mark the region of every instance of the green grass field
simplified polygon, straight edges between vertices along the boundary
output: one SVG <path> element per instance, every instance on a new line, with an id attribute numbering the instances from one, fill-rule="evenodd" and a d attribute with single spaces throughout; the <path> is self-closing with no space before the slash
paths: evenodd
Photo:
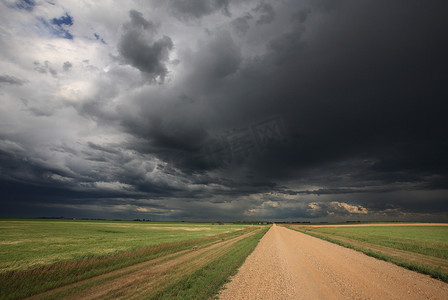
<path id="1" fill-rule="evenodd" d="M 448 226 L 373 226 L 359 227 L 353 226 L 351 227 L 334 227 L 331 229 L 341 232 L 345 232 L 355 234 L 364 234 L 373 237 L 382 237 L 394 239 L 404 239 L 422 242 L 426 242 L 448 244 Z"/>
<path id="2" fill-rule="evenodd" d="M 228 277 L 235 272 L 268 229 L 268 226 L 226 225 L 199 223 L 166 223 L 110 221 L 44 220 L 0 220 L 0 262 L 2 267 L 0 275 L 0 299 L 18 299 L 39 294 L 39 299 L 54 299 L 66 296 L 74 296 L 83 298 L 82 293 L 105 291 L 103 298 L 167 298 L 180 297 L 194 298 L 197 293 L 209 297 L 217 293 Z M 121 282 L 128 282 L 130 277 L 132 283 L 120 288 Z"/>
<path id="3" fill-rule="evenodd" d="M 367 254 L 381 259 L 393 262 L 401 266 L 424 273 L 448 282 L 448 226 L 414 226 L 395 224 L 392 226 L 373 224 L 369 226 L 358 226 L 354 225 L 346 226 L 313 226 L 293 225 L 288 227 L 353 249 L 361 251 Z"/>
<path id="4" fill-rule="evenodd" d="M 84 258 L 110 255 L 156 245 L 195 239 L 236 231 L 246 226 L 240 225 L 213 225 L 209 223 L 165 223 L 143 222 L 107 221 L 59 220 L 10 220 L 0 219 L 0 274 L 12 270 L 22 270 L 68 260 L 79 260 Z"/>
<path id="5" fill-rule="evenodd" d="M 384 246 L 396 249 L 408 251 L 440 258 L 448 259 L 448 226 L 377 226 L 369 226 L 367 227 L 337 227 L 321 228 L 314 230 L 317 232 L 331 235 L 337 237 L 344 237 L 349 239 L 372 244 Z"/>

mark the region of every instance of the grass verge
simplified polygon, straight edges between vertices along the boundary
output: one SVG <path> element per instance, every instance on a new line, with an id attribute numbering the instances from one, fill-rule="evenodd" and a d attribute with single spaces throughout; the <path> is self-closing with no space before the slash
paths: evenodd
<path id="1" fill-rule="evenodd" d="M 155 295 L 152 299 L 209 299 L 214 297 L 220 291 L 224 284 L 228 282 L 230 276 L 234 275 L 250 253 L 254 250 L 260 240 L 268 230 L 270 228 L 264 228 L 255 234 L 234 244 L 232 250 L 220 257 L 214 260 L 202 268 L 174 283 L 162 291 Z"/>
<path id="2" fill-rule="evenodd" d="M 433 268 L 423 265 L 410 262 L 381 252 L 363 248 L 352 244 L 348 242 L 344 242 L 318 233 L 307 230 L 300 229 L 287 226 L 287 228 L 301 232 L 317 238 L 318 238 L 337 244 L 341 246 L 359 251 L 369 256 L 389 262 L 393 263 L 404 268 L 424 274 L 443 281 L 448 283 L 448 273 L 441 271 L 443 270 Z"/>

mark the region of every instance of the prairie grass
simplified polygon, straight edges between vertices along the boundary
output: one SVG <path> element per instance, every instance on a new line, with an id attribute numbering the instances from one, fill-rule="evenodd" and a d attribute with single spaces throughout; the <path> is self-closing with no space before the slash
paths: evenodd
<path id="1" fill-rule="evenodd" d="M 333 227 L 332 229 L 342 232 L 363 234 L 367 234 L 371 236 L 385 237 L 394 238 L 405 239 L 422 242 L 439 243 L 448 244 L 448 226 L 370 226 L 366 227 L 353 226 L 349 227 Z"/>
<path id="2" fill-rule="evenodd" d="M 309 229 L 315 232 L 337 236 L 345 237 L 350 239 L 388 247 L 422 254 L 441 258 L 448 259 L 448 226 L 415 226 L 365 227 L 357 227 L 336 227 Z"/>
<path id="3" fill-rule="evenodd" d="M 161 244 L 197 239 L 236 231 L 242 229 L 244 225 L 213 225 L 209 223 L 166 223 L 144 222 L 108 221 L 60 220 L 42 220 L 38 219 L 30 220 L 16 220 L 0 219 L 0 274 L 10 271 L 33 269 L 37 267 L 56 263 L 61 261 L 78 260 L 116 254 Z"/>
<path id="4" fill-rule="evenodd" d="M 181 230 L 176 235 L 179 241 L 161 244 L 135 249 L 135 244 L 130 247 L 132 250 L 118 252 L 113 254 L 93 255 L 87 256 L 77 259 L 67 260 L 25 269 L 20 269 L 4 272 L 0 275 L 0 299 L 17 299 L 33 295 L 58 287 L 106 273 L 145 261 L 160 257 L 187 249 L 189 249 L 193 246 L 209 244 L 224 238 L 229 238 L 238 236 L 255 229 L 254 227 L 248 227 L 244 229 L 241 226 L 228 229 L 222 228 L 216 231 L 231 231 L 229 232 L 193 239 L 191 239 L 191 235 Z M 151 244 L 151 235 L 146 237 L 147 244 Z M 93 227 L 97 230 L 100 225 L 96 223 Z M 197 230 L 192 232 L 194 236 L 198 234 Z M 113 238 L 120 240 L 121 236 L 116 236 Z M 205 226 L 203 224 L 191 226 Z M 62 251 L 67 250 L 64 246 Z M 35 257 L 33 254 L 28 257 Z M 139 226 L 134 228 L 141 229 Z M 189 225 L 183 224 L 184 227 Z"/>

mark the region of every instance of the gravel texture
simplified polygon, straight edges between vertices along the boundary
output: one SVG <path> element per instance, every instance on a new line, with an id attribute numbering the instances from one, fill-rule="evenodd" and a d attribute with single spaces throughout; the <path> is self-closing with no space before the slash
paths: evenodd
<path id="1" fill-rule="evenodd" d="M 429 277 L 365 255 L 359 252 L 279 226 L 273 225 L 231 281 L 219 295 L 219 299 L 448 299 L 448 284 Z"/>

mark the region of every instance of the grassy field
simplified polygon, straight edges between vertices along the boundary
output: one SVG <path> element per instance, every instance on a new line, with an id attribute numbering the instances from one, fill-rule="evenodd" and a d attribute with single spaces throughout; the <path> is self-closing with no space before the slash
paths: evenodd
<path id="1" fill-rule="evenodd" d="M 50 299 L 81 294 L 80 298 L 90 298 L 94 290 L 107 293 L 101 297 L 128 298 L 172 298 L 175 292 L 186 299 L 200 291 L 208 297 L 215 294 L 230 274 L 234 272 L 253 249 L 269 227 L 258 226 L 198 224 L 188 223 L 116 222 L 100 221 L 34 220 L 1 220 L 0 225 L 0 258 L 2 269 L 0 276 L 0 299 L 17 299 L 38 294 L 39 298 Z M 184 287 L 180 290 L 174 289 L 180 284 Z M 123 281 L 128 285 L 120 287 Z"/>
<path id="2" fill-rule="evenodd" d="M 373 237 L 384 237 L 388 238 L 410 240 L 418 242 L 440 243 L 444 244 L 448 244 L 448 226 L 368 226 L 366 227 L 353 226 L 349 227 L 337 227 L 332 229 L 338 232 L 344 232 L 352 234 L 365 235 Z"/>
<path id="3" fill-rule="evenodd" d="M 368 226 L 351 225 L 347 226 L 330 225 L 324 226 L 314 225 L 290 225 L 288 227 L 344 246 L 358 250 L 370 255 L 422 273 L 427 274 L 444 281 L 448 283 L 448 226 L 418 226 L 418 224 L 406 225 L 395 224 L 389 226 L 386 224 L 372 224 Z"/>
<path id="4" fill-rule="evenodd" d="M 22 270 L 68 260 L 79 260 L 85 258 L 115 254 L 161 244 L 201 238 L 243 229 L 244 225 L 213 225 L 209 223 L 165 223 L 143 222 L 108 221 L 58 220 L 10 220 L 0 219 L 0 274 L 12 270 Z"/>

